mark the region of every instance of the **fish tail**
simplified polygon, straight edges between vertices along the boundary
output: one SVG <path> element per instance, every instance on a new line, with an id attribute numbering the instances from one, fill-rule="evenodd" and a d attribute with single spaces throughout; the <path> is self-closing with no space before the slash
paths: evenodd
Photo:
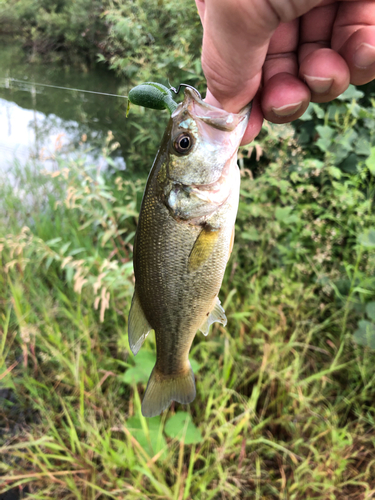
<path id="1" fill-rule="evenodd" d="M 152 417 L 158 415 L 169 406 L 172 400 L 184 404 L 190 403 L 195 399 L 196 393 L 195 378 L 189 362 L 187 370 L 180 374 L 166 375 L 159 372 L 155 366 L 151 374 L 142 403 L 142 414 L 146 417 Z"/>

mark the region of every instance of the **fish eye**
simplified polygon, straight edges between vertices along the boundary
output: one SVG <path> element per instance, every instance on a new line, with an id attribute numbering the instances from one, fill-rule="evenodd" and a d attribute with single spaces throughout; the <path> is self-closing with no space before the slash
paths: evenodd
<path id="1" fill-rule="evenodd" d="M 177 152 L 181 154 L 186 154 L 191 148 L 193 144 L 193 142 L 192 138 L 189 134 L 185 133 L 181 134 L 180 134 L 174 142 L 173 146 L 176 151 Z"/>

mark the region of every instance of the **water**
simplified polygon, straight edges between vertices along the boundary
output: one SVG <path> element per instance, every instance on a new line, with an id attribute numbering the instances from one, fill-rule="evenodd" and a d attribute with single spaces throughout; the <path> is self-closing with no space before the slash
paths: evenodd
<path id="1" fill-rule="evenodd" d="M 133 123 L 125 119 L 127 104 L 127 100 L 122 98 L 88 94 L 80 92 L 55 89 L 33 85 L 32 82 L 116 94 L 127 94 L 127 85 L 105 69 L 68 68 L 57 65 L 29 64 L 20 45 L 7 43 L 3 41 L 0 44 L 0 171 L 8 170 L 16 159 L 21 165 L 41 157 L 47 158 L 58 149 L 62 155 L 73 156 L 81 149 L 90 150 L 86 157 L 97 162 L 102 162 L 101 150 L 108 132 L 112 131 L 115 140 L 121 145 L 113 154 L 115 164 L 118 169 L 126 169 L 126 153 L 131 137 L 135 135 Z M 24 80 L 25 84 L 12 81 L 11 79 Z"/>

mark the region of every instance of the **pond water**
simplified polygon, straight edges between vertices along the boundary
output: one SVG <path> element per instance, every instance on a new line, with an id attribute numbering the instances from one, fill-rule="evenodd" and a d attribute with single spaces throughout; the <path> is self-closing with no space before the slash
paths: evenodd
<path id="1" fill-rule="evenodd" d="M 121 145 L 113 154 L 114 165 L 121 170 L 126 168 L 125 156 L 129 138 L 134 133 L 131 122 L 125 119 L 127 104 L 127 100 L 123 98 L 63 90 L 35 84 L 39 84 L 72 88 L 105 93 L 126 95 L 128 89 L 125 84 L 107 70 L 94 69 L 90 70 L 64 67 L 58 64 L 29 64 L 21 46 L 0 40 L 0 171 L 5 172 L 16 161 L 22 165 L 43 156 L 47 157 L 57 149 L 65 156 L 76 155 L 83 137 L 85 149 L 91 151 L 85 156 L 100 163 L 102 146 L 108 133 L 112 131 L 115 140 Z"/>

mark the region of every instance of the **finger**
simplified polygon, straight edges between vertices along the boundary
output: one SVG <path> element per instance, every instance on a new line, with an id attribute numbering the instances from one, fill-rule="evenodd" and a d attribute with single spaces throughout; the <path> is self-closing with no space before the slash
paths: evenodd
<path id="1" fill-rule="evenodd" d="M 311 101 L 320 103 L 324 102 L 328 102 L 340 95 L 346 90 L 350 82 L 350 74 L 348 66 L 343 58 L 333 50 L 326 48 L 321 48 L 312 52 L 301 62 L 299 75 L 301 79 L 304 80 L 311 90 Z"/>
<path id="2" fill-rule="evenodd" d="M 227 111 L 237 112 L 253 98 L 260 85 L 263 64 L 267 53 L 270 32 L 277 27 L 277 18 L 273 19 L 271 28 L 265 29 L 264 14 L 254 20 L 251 9 L 251 1 L 237 1 L 235 6 L 233 0 L 206 0 L 203 7 L 201 2 L 197 2 L 203 25 L 204 31 L 202 49 L 202 67 L 207 80 L 208 89 Z"/>
<path id="3" fill-rule="evenodd" d="M 348 65 L 351 77 L 351 84 L 360 85 L 367 83 L 375 78 L 375 1 L 359 1 L 355 2 L 342 3 L 339 8 L 333 29 L 332 44 L 332 48 L 338 52 L 344 59 Z"/>
<path id="4" fill-rule="evenodd" d="M 262 99 L 261 104 L 264 117 L 268 120 L 274 123 L 287 123 L 300 117 L 306 110 L 310 101 L 310 92 L 308 88 L 303 82 L 293 75 L 286 73 L 277 73 L 267 83 L 262 92 Z"/>
<path id="5" fill-rule="evenodd" d="M 338 8 L 338 1 L 331 4 L 316 7 L 301 17 L 300 24 L 300 40 L 298 57 L 300 62 L 312 52 L 320 48 L 330 48 L 331 46 L 332 31 L 334 24 Z"/>
<path id="6" fill-rule="evenodd" d="M 298 46 L 299 32 L 299 20 L 297 19 L 291 22 L 280 24 L 271 38 L 266 59 L 263 68 L 263 84 L 267 85 L 268 80 L 278 73 L 289 73 L 294 75 L 298 75 L 298 68 L 296 52 Z"/>
<path id="7" fill-rule="evenodd" d="M 203 0 L 195 0 L 199 16 L 200 16 L 201 21 L 202 25 L 204 24 L 205 6 L 205 1 Z"/>
<path id="8" fill-rule="evenodd" d="M 298 72 L 298 67 L 296 51 L 297 50 L 299 34 L 299 20 L 280 24 L 273 36 L 270 43 L 269 50 L 264 66 L 262 101 L 262 108 L 265 118 L 275 123 L 285 123 L 301 115 L 307 107 L 310 99 L 310 93 L 306 85 L 297 78 Z"/>
<path id="9" fill-rule="evenodd" d="M 265 60 L 270 39 L 278 24 L 285 19 L 290 20 L 297 17 L 319 3 L 320 0 L 300 0 L 296 2 L 292 0 L 205 0 L 203 7 L 202 0 L 198 0 L 197 6 L 203 22 L 204 33 L 202 51 L 202 67 L 207 80 L 208 88 L 225 109 L 236 112 L 253 98 L 259 87 L 263 65 Z"/>
<path id="10" fill-rule="evenodd" d="M 300 45 L 298 53 L 300 66 L 299 73 L 300 78 L 307 84 L 311 91 L 311 100 L 315 102 L 327 102 L 332 100 L 345 91 L 349 84 L 350 77 L 348 66 L 342 57 L 330 48 L 331 44 L 332 31 L 338 8 L 338 2 L 329 5 L 319 6 L 309 12 L 301 18 L 300 41 Z"/>
<path id="11" fill-rule="evenodd" d="M 271 6 L 281 22 L 288 22 L 301 16 L 318 5 L 323 0 L 300 0 L 296 1 L 290 0 L 268 0 Z"/>

